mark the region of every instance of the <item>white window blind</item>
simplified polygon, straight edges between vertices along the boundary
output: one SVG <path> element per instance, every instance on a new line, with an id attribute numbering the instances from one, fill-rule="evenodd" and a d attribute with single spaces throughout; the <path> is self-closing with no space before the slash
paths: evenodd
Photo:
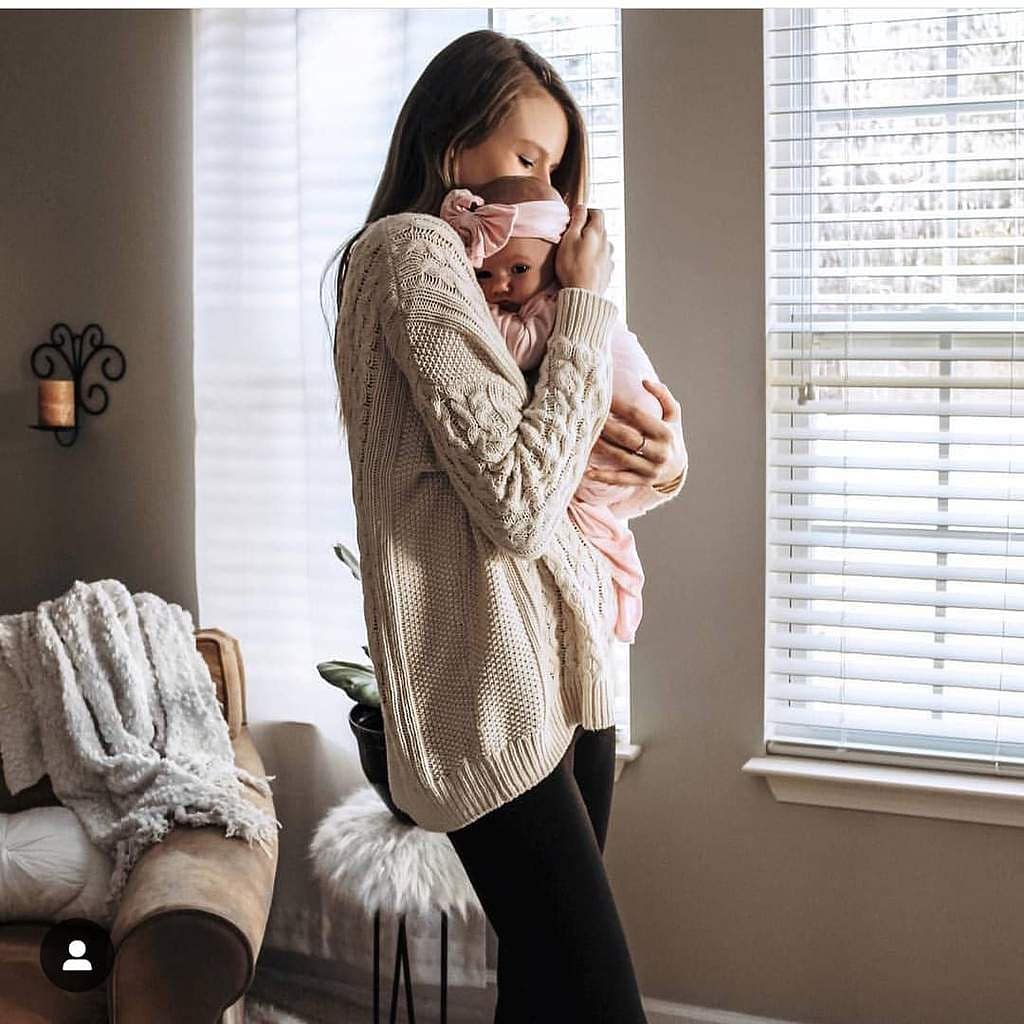
<path id="1" fill-rule="evenodd" d="M 766 742 L 771 751 L 1024 776 L 1024 308 L 1024 12 L 1007 9 L 829 9 L 774 9 L 765 13 L 767 280 Z"/>

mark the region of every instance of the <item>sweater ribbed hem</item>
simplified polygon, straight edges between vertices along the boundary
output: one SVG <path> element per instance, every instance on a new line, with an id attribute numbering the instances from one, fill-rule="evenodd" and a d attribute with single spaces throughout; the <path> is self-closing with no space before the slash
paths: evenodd
<path id="1" fill-rule="evenodd" d="M 613 703 L 609 677 L 602 686 L 588 687 L 576 692 L 576 708 L 580 713 L 567 719 L 559 715 L 547 722 L 541 731 L 513 741 L 494 756 L 477 758 L 446 778 L 429 792 L 415 780 L 410 783 L 400 764 L 398 773 L 390 765 L 389 784 L 394 802 L 413 818 L 417 825 L 427 831 L 448 832 L 462 828 L 539 784 L 553 771 L 564 755 L 578 725 L 589 730 L 603 729 L 615 724 Z"/>
<path id="2" fill-rule="evenodd" d="M 437 784 L 431 794 L 414 781 L 410 786 L 402 775 L 389 779 L 392 796 L 398 806 L 412 817 L 418 826 L 428 831 L 449 832 L 465 826 L 537 785 L 551 773 L 565 754 L 578 723 L 560 719 L 546 723 L 541 732 L 516 739 L 492 757 L 480 757 Z"/>
<path id="3" fill-rule="evenodd" d="M 608 329 L 619 313 L 615 304 L 589 290 L 569 287 L 561 289 L 558 294 L 555 318 L 550 337 L 562 337 L 570 341 L 570 347 L 581 345 L 591 348 L 604 343 Z"/>

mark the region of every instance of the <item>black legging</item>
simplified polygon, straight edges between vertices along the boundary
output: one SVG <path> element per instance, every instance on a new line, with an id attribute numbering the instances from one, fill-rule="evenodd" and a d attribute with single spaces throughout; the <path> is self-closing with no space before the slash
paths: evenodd
<path id="1" fill-rule="evenodd" d="M 546 778 L 521 795 L 462 828 L 448 834 L 498 938 L 498 995 L 495 1024 L 646 1024 L 638 984 L 602 858 L 610 815 L 615 763 L 615 726 L 595 732 L 578 727 L 562 760 Z"/>

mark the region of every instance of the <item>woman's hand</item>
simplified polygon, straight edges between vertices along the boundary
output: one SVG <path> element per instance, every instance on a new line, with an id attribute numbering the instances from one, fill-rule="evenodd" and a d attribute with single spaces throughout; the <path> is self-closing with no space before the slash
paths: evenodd
<path id="1" fill-rule="evenodd" d="M 555 270 L 559 283 L 564 287 L 573 287 L 587 289 L 601 295 L 605 292 L 610 279 L 612 269 L 611 246 L 607 238 L 603 213 L 600 209 L 588 208 L 578 203 L 572 211 L 570 221 L 557 248 Z"/>
<path id="2" fill-rule="evenodd" d="M 611 457 L 621 465 L 615 469 L 587 469 L 586 478 L 621 485 L 664 484 L 677 478 L 685 466 L 685 447 L 683 439 L 680 405 L 665 385 L 657 381 L 644 379 L 642 384 L 661 402 L 663 414 L 660 420 L 626 402 L 613 398 L 609 417 L 593 450 Z M 642 454 L 635 453 L 643 444 Z"/>

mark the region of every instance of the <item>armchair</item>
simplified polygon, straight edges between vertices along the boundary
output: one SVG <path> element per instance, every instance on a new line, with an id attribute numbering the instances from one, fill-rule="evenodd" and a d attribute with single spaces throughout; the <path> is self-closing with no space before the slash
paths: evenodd
<path id="1" fill-rule="evenodd" d="M 51 985 L 40 967 L 39 950 L 48 922 L 0 922 L 0 1020 L 10 1024 L 84 1024 L 108 1020 L 116 1024 L 171 1024 L 187 1020 L 196 1024 L 243 1024 L 245 993 L 252 982 L 270 908 L 278 857 L 277 836 L 271 842 L 272 856 L 236 837 L 228 838 L 220 826 L 177 827 L 143 853 L 130 875 L 111 932 L 116 960 L 105 985 L 85 994 L 68 993 Z M 210 668 L 238 764 L 257 775 L 265 772 L 247 727 L 244 668 L 237 640 L 217 628 L 195 630 L 197 648 Z M 6 789 L 0 772 L 0 813 L 10 814 L 33 807 L 60 806 L 47 777 L 13 797 Z M 273 814 L 273 801 L 246 787 L 247 798 Z"/>

